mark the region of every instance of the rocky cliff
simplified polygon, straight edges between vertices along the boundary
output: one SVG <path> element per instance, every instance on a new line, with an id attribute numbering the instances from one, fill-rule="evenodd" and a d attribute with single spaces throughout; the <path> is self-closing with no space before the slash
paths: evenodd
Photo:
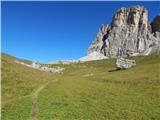
<path id="1" fill-rule="evenodd" d="M 88 49 L 87 55 L 89 55 L 95 52 L 102 54 L 107 57 L 129 56 L 139 55 L 139 54 L 143 55 L 147 55 L 155 51 L 159 50 L 160 36 L 160 16 L 155 17 L 155 18 L 151 24 L 148 21 L 148 13 L 147 9 L 141 6 L 132 6 L 134 7 L 126 8 L 122 8 L 117 11 L 113 17 L 112 21 L 110 24 L 106 25 L 102 25 L 95 39 Z"/>

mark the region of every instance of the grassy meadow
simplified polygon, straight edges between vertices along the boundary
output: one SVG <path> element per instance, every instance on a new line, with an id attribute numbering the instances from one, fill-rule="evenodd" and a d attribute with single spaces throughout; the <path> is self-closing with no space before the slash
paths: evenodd
<path id="1" fill-rule="evenodd" d="M 115 63 L 116 59 L 93 61 L 92 62 L 78 63 L 67 65 L 58 65 L 65 68 L 64 74 L 56 74 L 48 73 L 36 70 L 13 62 L 13 57 L 3 53 L 2 56 L 1 66 L 2 76 L 1 86 L 2 90 L 2 116 L 1 114 L 3 120 L 29 120 L 35 118 L 38 120 L 159 120 L 160 118 L 160 58 L 158 54 L 147 56 L 130 57 L 131 59 L 135 59 L 137 63 L 136 67 L 126 70 L 116 70 Z M 33 99 L 36 92 L 36 117 L 32 117 Z M 51 67 L 58 66 L 56 65 L 50 65 Z M 24 62 L 31 63 L 29 62 L 24 60 Z M 38 88 L 40 90 L 37 92 Z"/>

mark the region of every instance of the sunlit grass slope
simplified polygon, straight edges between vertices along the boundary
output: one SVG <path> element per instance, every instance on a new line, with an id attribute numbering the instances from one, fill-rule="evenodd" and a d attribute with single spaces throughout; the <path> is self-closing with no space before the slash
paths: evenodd
<path id="1" fill-rule="evenodd" d="M 115 59 L 109 60 L 104 60 L 84 63 L 82 64 L 73 64 L 69 66 L 67 70 L 63 75 L 58 77 L 59 81 L 56 83 L 51 84 L 45 89 L 41 93 L 39 97 L 39 116 L 38 114 L 40 120 L 49 119 L 47 120 L 58 119 L 77 119 L 84 120 L 88 119 L 95 120 L 107 120 L 105 119 L 118 120 L 123 119 L 129 120 L 133 119 L 137 120 L 141 120 L 160 119 L 160 82 L 159 73 L 160 75 L 159 61 L 160 59 L 158 55 L 154 55 L 146 57 L 135 57 L 137 63 L 136 67 L 127 70 L 117 71 L 115 69 Z"/>
<path id="2" fill-rule="evenodd" d="M 2 90 L 2 119 L 7 120 L 25 120 L 29 119 L 30 115 L 31 107 L 31 94 L 41 85 L 50 80 L 54 79 L 54 76 L 45 72 L 43 72 L 33 69 L 27 67 L 16 63 L 15 64 L 14 60 L 24 61 L 22 62 L 30 63 L 30 61 L 22 60 L 16 58 L 6 54 L 2 53 L 1 67 L 2 77 L 1 86 Z"/>
<path id="3" fill-rule="evenodd" d="M 90 62 L 73 64 L 67 65 L 58 65 L 66 68 L 64 74 L 53 74 L 45 73 L 29 68 L 17 64 L 6 60 L 2 57 L 2 118 L 7 119 L 11 119 L 15 120 L 19 118 L 25 120 L 29 120 L 32 103 L 31 105 L 31 94 L 41 85 L 42 85 L 48 81 L 57 80 L 57 82 L 51 82 L 39 93 L 38 98 L 38 110 L 37 114 L 38 120 L 152 120 L 160 120 L 160 75 L 160 57 L 156 54 L 157 55 L 132 57 L 131 59 L 135 59 L 137 63 L 136 67 L 126 70 L 122 70 L 116 71 L 115 59 L 95 61 Z"/>

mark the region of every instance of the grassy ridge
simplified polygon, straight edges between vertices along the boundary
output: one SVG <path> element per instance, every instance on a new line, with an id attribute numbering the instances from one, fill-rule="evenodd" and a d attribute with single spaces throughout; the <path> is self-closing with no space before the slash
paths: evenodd
<path id="1" fill-rule="evenodd" d="M 31 64 L 33 62 L 25 59 L 23 59 L 17 58 L 11 55 L 5 53 L 1 53 L 1 58 L 2 56 L 3 60 L 14 62 L 13 61 L 17 60 L 21 62 L 28 63 L 26 64 Z"/>
<path id="2" fill-rule="evenodd" d="M 36 90 L 42 85 L 49 81 L 57 80 L 57 82 L 51 82 L 39 93 L 38 98 L 38 120 L 80 120 L 96 120 L 94 119 L 103 120 L 127 119 L 143 120 L 160 119 L 160 75 L 160 60 L 159 55 L 132 57 L 132 59 L 136 59 L 137 65 L 131 69 L 118 71 L 115 70 L 115 59 L 95 61 L 90 62 L 73 64 L 67 65 L 57 65 L 67 68 L 63 74 L 51 74 L 32 69 L 15 63 L 7 59 L 12 59 L 2 55 L 2 118 L 5 120 L 14 120 L 21 119 L 26 120 L 30 119 L 30 114 L 32 106 L 31 101 L 31 97 L 32 93 Z"/>

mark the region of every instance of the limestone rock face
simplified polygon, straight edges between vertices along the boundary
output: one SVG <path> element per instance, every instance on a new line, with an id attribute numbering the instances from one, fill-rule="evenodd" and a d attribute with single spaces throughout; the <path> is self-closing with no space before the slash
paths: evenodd
<path id="1" fill-rule="evenodd" d="M 132 6 L 134 7 L 126 8 L 122 8 L 117 11 L 113 17 L 112 21 L 110 24 L 106 25 L 102 25 L 95 39 L 91 45 L 90 46 L 87 53 L 88 55 L 96 51 L 97 52 L 102 54 L 107 57 L 129 56 L 134 55 L 139 55 L 139 54 L 143 55 L 147 55 L 151 53 L 153 48 L 159 49 L 158 44 L 159 46 L 160 36 L 159 27 L 157 27 L 157 24 L 159 25 L 160 21 L 159 22 L 159 17 L 154 20 L 151 25 L 148 21 L 148 13 L 147 9 L 141 6 Z M 155 26 L 152 31 L 152 27 L 154 26 Z"/>

